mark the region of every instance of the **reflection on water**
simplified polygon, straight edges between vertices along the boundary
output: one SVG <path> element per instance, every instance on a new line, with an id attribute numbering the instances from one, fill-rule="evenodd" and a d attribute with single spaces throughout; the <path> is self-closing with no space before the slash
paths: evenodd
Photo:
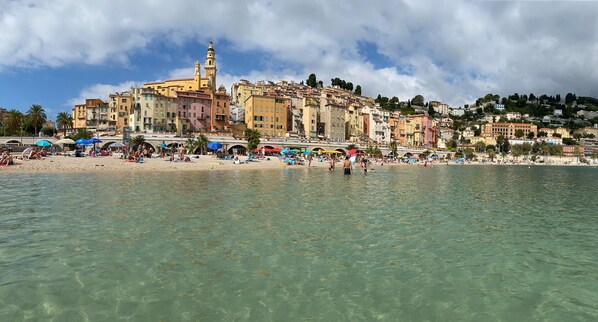
<path id="1" fill-rule="evenodd" d="M 598 320 L 598 256 L 597 192 L 598 172 L 591 168 L 459 166 L 378 168 L 368 175 L 328 174 L 319 169 L 229 172 L 105 174 L 0 174 L 0 321 L 39 320 L 69 321 L 130 319 L 135 320 L 249 320 L 253 321 L 306 320 L 394 321 L 451 320 L 489 321 L 498 320 Z"/>

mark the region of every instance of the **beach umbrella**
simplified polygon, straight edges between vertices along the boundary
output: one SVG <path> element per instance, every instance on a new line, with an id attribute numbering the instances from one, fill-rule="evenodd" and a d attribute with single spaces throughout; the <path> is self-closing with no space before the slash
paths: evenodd
<path id="1" fill-rule="evenodd" d="M 121 148 L 126 147 L 126 145 L 120 142 L 116 142 L 111 144 L 108 146 L 111 148 Z"/>
<path id="2" fill-rule="evenodd" d="M 57 141 L 56 140 L 55 144 L 76 144 L 74 143 L 76 142 L 71 139 L 61 139 Z"/>
<path id="3" fill-rule="evenodd" d="M 357 149 L 352 149 L 347 152 L 347 154 L 351 156 L 355 155 L 357 153 Z"/>
<path id="4" fill-rule="evenodd" d="M 87 140 L 83 138 L 77 140 L 76 139 L 75 144 L 80 145 L 90 145 L 91 143 Z"/>
<path id="5" fill-rule="evenodd" d="M 48 147 L 52 145 L 53 144 L 49 142 L 44 140 L 41 140 L 36 142 L 36 145 L 42 147 Z"/>
<path id="6" fill-rule="evenodd" d="M 284 155 L 285 154 L 290 154 L 292 151 L 288 149 L 284 148 L 286 149 L 283 149 L 279 152 Z"/>
<path id="7" fill-rule="evenodd" d="M 90 143 L 100 143 L 103 141 L 97 138 L 94 137 L 90 139 L 89 142 Z"/>
<path id="8" fill-rule="evenodd" d="M 214 142 L 209 142 L 207 146 L 208 148 L 213 150 L 217 150 L 221 148 L 222 148 L 222 144 L 221 144 L 218 142 L 212 141 Z"/>

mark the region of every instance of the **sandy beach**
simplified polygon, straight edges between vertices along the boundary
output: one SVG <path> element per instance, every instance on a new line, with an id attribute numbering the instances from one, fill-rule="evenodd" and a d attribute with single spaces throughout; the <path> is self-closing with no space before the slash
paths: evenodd
<path id="1" fill-rule="evenodd" d="M 0 173 L 25 172 L 50 172 L 54 173 L 67 172 L 107 172 L 130 171 L 208 171 L 231 170 L 278 169 L 289 168 L 307 168 L 307 165 L 288 165 L 284 163 L 277 157 L 272 156 L 260 160 L 236 164 L 231 160 L 221 160 L 211 155 L 191 156 L 191 162 L 170 162 L 168 158 L 155 158 L 147 159 L 142 163 L 128 162 L 115 156 L 97 157 L 83 157 L 79 158 L 68 156 L 49 156 L 44 159 L 38 160 L 15 160 L 16 165 L 6 166 L 0 166 Z M 315 159 L 310 166 L 324 169 L 328 167 L 328 162 L 317 162 Z M 242 157 L 240 161 L 245 161 L 248 157 Z M 341 165 L 337 163 L 337 168 Z"/>
<path id="2" fill-rule="evenodd" d="M 15 160 L 17 165 L 5 166 L 0 166 L 0 173 L 32 173 L 105 172 L 132 171 L 138 172 L 151 171 L 217 171 L 240 170 L 279 169 L 308 168 L 307 163 L 303 165 L 287 165 L 276 156 L 272 156 L 254 161 L 236 164 L 231 160 L 222 160 L 210 155 L 191 156 L 191 162 L 170 162 L 168 158 L 157 158 L 145 159 L 144 163 L 127 162 L 115 155 L 103 157 L 86 157 L 78 158 L 70 156 L 49 156 L 41 160 Z M 581 166 L 574 158 L 548 157 L 545 163 L 511 162 L 499 163 L 482 163 L 474 161 L 467 161 L 462 164 L 451 162 L 447 164 L 443 162 L 430 164 L 430 166 L 447 165 L 455 166 L 464 165 L 480 165 L 527 166 L 531 165 L 538 166 Z M 330 166 L 328 161 L 318 162 L 315 158 L 310 167 L 326 169 Z M 422 163 L 410 165 L 395 163 L 384 163 L 384 166 L 423 166 Z M 337 162 L 335 168 L 342 172 L 342 162 Z M 374 161 L 370 166 L 374 168 L 380 165 Z M 359 165 L 353 165 L 354 170 L 360 169 Z M 240 161 L 245 161 L 248 157 L 242 157 Z"/>

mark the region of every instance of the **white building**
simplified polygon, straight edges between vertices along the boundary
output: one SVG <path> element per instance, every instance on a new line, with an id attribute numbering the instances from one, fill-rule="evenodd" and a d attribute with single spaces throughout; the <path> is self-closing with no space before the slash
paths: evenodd
<path id="1" fill-rule="evenodd" d="M 390 120 L 390 112 L 385 110 L 378 107 L 373 107 L 367 106 L 362 109 L 362 114 L 367 115 L 364 119 L 367 123 L 367 127 L 368 133 L 366 133 L 371 140 L 380 143 L 390 143 L 391 139 Z"/>

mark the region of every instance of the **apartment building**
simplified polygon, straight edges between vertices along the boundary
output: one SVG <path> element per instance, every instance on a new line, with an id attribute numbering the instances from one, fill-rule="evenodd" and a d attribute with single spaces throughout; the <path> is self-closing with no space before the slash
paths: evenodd
<path id="1" fill-rule="evenodd" d="M 523 123 L 516 123 L 498 122 L 496 123 L 488 123 L 482 126 L 482 133 L 486 135 L 502 135 L 508 139 L 516 138 L 515 134 L 517 130 L 522 130 L 525 138 L 529 132 L 537 133 L 537 126 L 533 124 Z"/>
<path id="2" fill-rule="evenodd" d="M 287 130 L 287 120 L 288 106 L 290 106 L 290 100 L 280 97 L 265 95 L 251 95 L 245 102 L 245 121 L 247 128 L 259 130 L 263 136 L 278 137 L 285 137 Z"/>

